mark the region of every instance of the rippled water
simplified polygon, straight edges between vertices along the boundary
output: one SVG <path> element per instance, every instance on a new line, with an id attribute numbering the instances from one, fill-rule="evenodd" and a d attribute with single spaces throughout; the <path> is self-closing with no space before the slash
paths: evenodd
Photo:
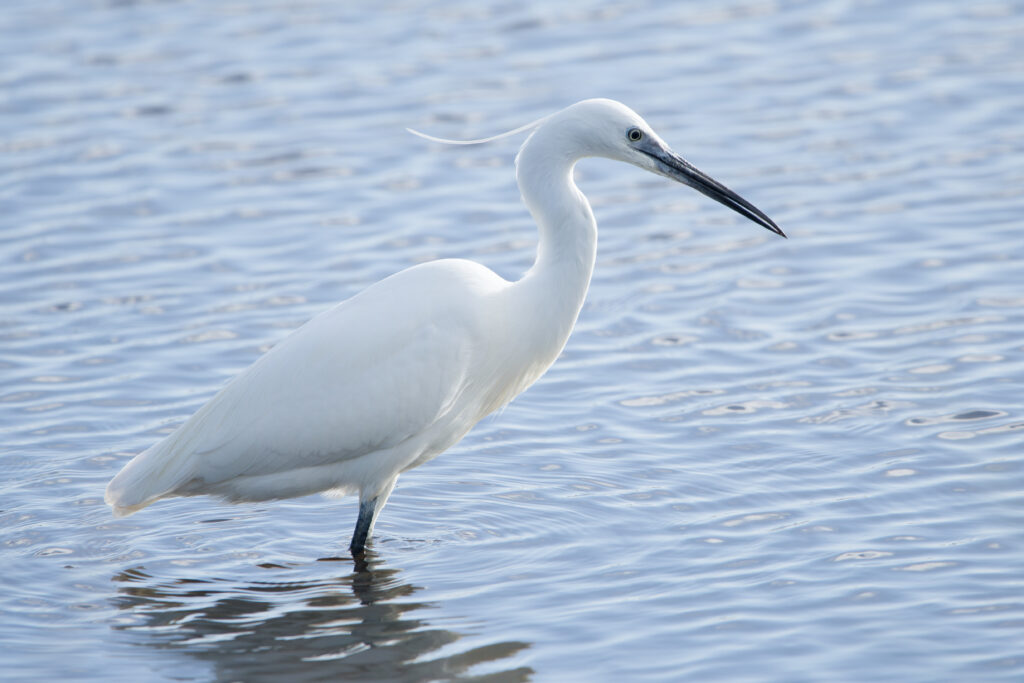
<path id="1" fill-rule="evenodd" d="M 0 12 L 0 392 L 3 594 L 0 598 L 0 667 L 11 680 L 787 680 L 1021 680 L 1024 675 L 1024 257 L 1021 246 L 1024 175 L 1024 7 L 1019 3 L 859 2 L 569 3 L 569 9 L 541 3 L 158 3 L 21 0 Z M 511 178 L 516 139 L 468 149 L 435 146 L 403 133 L 406 125 L 457 138 L 497 133 L 589 96 L 616 97 L 641 112 L 673 147 L 765 209 L 792 237 L 784 242 L 692 192 L 624 165 L 588 160 L 577 171 L 602 226 L 599 262 L 587 304 L 563 357 L 543 380 L 450 452 L 403 477 L 382 517 L 366 566 L 345 557 L 356 504 L 312 498 L 236 508 L 205 499 L 171 500 L 117 521 L 102 502 L 102 488 L 127 458 L 160 438 L 283 335 L 330 304 L 409 264 L 447 255 L 475 258 L 513 279 L 531 263 L 534 233 Z"/>

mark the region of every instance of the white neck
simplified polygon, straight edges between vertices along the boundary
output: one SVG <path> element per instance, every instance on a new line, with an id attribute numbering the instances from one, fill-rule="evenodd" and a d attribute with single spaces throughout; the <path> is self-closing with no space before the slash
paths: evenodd
<path id="1" fill-rule="evenodd" d="M 596 256 L 597 231 L 595 219 L 588 201 L 572 181 L 573 168 L 580 156 L 567 149 L 564 141 L 539 129 L 523 146 L 517 159 L 517 179 L 523 199 L 537 224 L 539 231 L 538 253 L 533 267 L 512 287 L 517 305 L 524 307 L 520 320 L 529 320 L 536 336 L 524 335 L 523 339 L 536 339 L 543 347 L 543 355 L 548 364 L 554 361 L 566 342 L 581 309 L 591 278 Z"/>

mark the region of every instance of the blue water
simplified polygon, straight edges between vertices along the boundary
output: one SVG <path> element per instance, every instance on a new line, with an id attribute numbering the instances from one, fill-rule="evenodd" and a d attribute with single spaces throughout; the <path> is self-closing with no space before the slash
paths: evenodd
<path id="1" fill-rule="evenodd" d="M 15 0 L 0 13 L 0 558 L 0 669 L 9 680 L 709 681 L 1024 680 L 1024 257 L 1024 3 L 1012 2 L 461 3 L 224 3 Z M 452 138 L 498 133 L 592 95 L 617 98 L 640 112 L 675 149 L 767 211 L 791 236 L 783 241 L 691 191 L 619 163 L 586 160 L 577 175 L 597 214 L 602 239 L 590 296 L 563 356 L 546 377 L 445 455 L 403 476 L 378 524 L 367 567 L 355 567 L 346 555 L 356 502 L 309 498 L 243 507 L 199 499 L 167 501 L 117 521 L 102 502 L 102 488 L 127 459 L 168 433 L 234 375 L 303 321 L 384 276 L 425 259 L 471 257 L 514 279 L 531 263 L 535 234 L 512 179 L 516 138 L 478 147 L 441 147 L 407 135 L 405 125 Z"/>

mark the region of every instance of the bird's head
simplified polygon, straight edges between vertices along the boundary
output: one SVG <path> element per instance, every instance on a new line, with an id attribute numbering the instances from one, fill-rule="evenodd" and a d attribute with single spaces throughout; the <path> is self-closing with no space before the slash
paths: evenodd
<path id="1" fill-rule="evenodd" d="M 571 168 L 579 158 L 595 156 L 627 162 L 686 185 L 719 202 L 778 235 L 785 237 L 784 233 L 768 216 L 738 194 L 699 170 L 671 149 L 638 114 L 619 102 L 608 99 L 587 99 L 553 114 L 510 131 L 486 138 L 471 140 L 449 140 L 432 136 L 410 129 L 413 134 L 431 140 L 448 144 L 480 144 L 529 130 L 533 131 L 520 150 L 519 160 L 528 149 L 549 168 L 556 160 Z"/>
<path id="2" fill-rule="evenodd" d="M 668 146 L 639 115 L 621 103 L 607 99 L 591 99 L 579 102 L 557 113 L 541 124 L 534 135 L 559 137 L 570 145 L 562 148 L 571 149 L 580 157 L 596 156 L 627 162 L 686 185 L 719 202 L 778 235 L 785 236 L 782 230 L 765 214 L 735 192 L 696 168 Z"/>

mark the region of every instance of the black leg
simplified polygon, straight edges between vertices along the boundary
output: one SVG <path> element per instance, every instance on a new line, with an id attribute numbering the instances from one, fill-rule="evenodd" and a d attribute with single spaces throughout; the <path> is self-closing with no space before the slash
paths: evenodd
<path id="1" fill-rule="evenodd" d="M 360 502 L 359 513 L 354 532 L 350 545 L 350 551 L 354 557 L 362 555 L 364 551 L 366 542 L 377 510 L 378 496 L 374 498 Z"/>

